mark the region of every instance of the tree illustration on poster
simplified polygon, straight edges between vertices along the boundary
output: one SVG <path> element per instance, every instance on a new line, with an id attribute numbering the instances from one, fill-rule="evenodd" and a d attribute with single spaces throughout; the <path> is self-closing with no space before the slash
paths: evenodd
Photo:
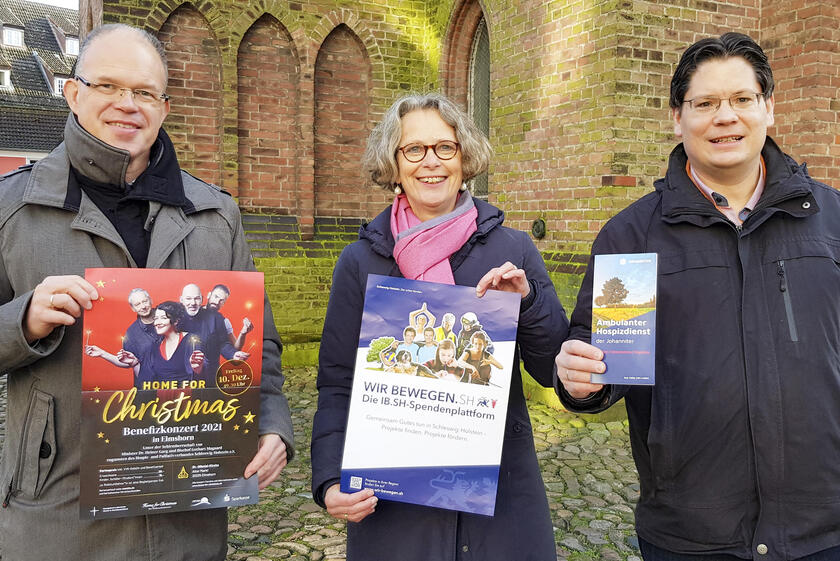
<path id="1" fill-rule="evenodd" d="M 595 303 L 598 306 L 604 306 L 621 304 L 625 299 L 629 293 L 621 279 L 617 277 L 613 277 L 605 282 L 602 289 L 602 295 L 597 297 Z"/>

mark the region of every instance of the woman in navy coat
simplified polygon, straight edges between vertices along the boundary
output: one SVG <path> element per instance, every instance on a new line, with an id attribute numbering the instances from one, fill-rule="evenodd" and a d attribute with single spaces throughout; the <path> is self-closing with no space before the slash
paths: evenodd
<path id="1" fill-rule="evenodd" d="M 568 322 L 540 255 L 526 234 L 503 226 L 504 212 L 471 196 L 464 182 L 486 170 L 491 152 L 487 140 L 462 110 L 440 94 L 411 95 L 397 100 L 370 136 L 364 162 L 373 182 L 395 190 L 395 204 L 360 229 L 360 239 L 343 250 L 336 266 L 321 344 L 318 379 L 319 399 L 312 434 L 313 497 L 332 516 L 348 522 L 347 561 L 435 561 L 439 560 L 544 561 L 556 559 L 556 550 L 547 500 L 534 448 L 531 426 L 523 394 L 519 363 L 521 357 L 529 373 L 546 387 L 552 386 L 553 360 L 568 332 Z M 522 298 L 494 517 L 377 499 L 369 489 L 350 494 L 339 491 L 341 461 L 362 313 L 367 274 L 380 274 L 476 287 L 479 297 L 489 288 L 518 292 Z"/>

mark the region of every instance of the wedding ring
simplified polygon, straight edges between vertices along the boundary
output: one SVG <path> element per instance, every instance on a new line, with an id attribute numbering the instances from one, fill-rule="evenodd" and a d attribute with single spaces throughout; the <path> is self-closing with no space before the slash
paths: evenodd
<path id="1" fill-rule="evenodd" d="M 54 307 L 53 299 L 54 299 L 55 294 L 51 294 L 50 296 L 49 303 L 49 307 L 52 308 Z"/>

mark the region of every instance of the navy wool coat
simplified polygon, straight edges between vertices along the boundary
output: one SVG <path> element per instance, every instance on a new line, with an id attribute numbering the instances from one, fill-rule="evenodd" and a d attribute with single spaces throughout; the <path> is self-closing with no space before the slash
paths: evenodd
<path id="1" fill-rule="evenodd" d="M 526 271 L 532 291 L 522 302 L 501 462 L 495 515 L 491 517 L 383 500 L 379 501 L 375 512 L 359 523 L 348 524 L 347 561 L 468 561 L 543 561 L 556 559 L 552 525 L 543 484 L 535 452 L 529 417 L 523 393 L 519 365 L 520 355 L 528 372 L 544 386 L 552 386 L 553 360 L 568 332 L 568 320 L 536 248 L 525 233 L 502 226 L 504 212 L 477 199 L 477 231 L 450 259 L 456 284 L 474 287 L 486 272 L 509 261 Z M 391 254 L 395 243 L 390 230 L 390 208 L 360 229 L 360 240 L 345 248 L 336 265 L 321 344 L 318 379 L 319 399 L 312 434 L 313 496 L 322 507 L 326 490 L 339 481 L 343 446 L 367 277 L 369 273 L 402 276 Z"/>

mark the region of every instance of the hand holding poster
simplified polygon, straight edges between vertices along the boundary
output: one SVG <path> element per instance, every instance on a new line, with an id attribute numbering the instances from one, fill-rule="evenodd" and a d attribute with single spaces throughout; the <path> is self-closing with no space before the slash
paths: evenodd
<path id="1" fill-rule="evenodd" d="M 605 374 L 590 374 L 590 382 L 600 384 L 655 385 L 655 339 L 656 317 L 657 253 L 595 255 L 593 281 L 592 327 L 592 344 L 604 351 Z"/>
<path id="2" fill-rule="evenodd" d="M 379 498 L 489 515 L 494 511 L 521 295 L 491 290 L 478 299 L 472 287 L 454 286 L 369 274 L 350 407 L 341 474 L 341 491 L 351 492 L 370 487 Z"/>
<path id="3" fill-rule="evenodd" d="M 83 519 L 107 518 L 249 504 L 258 502 L 257 477 L 243 479 L 243 473 L 257 449 L 264 297 L 262 273 L 246 272 L 131 269 L 87 269 L 85 278 L 96 286 L 101 299 L 84 316 L 84 342 L 82 370 L 81 477 L 80 514 Z"/>

